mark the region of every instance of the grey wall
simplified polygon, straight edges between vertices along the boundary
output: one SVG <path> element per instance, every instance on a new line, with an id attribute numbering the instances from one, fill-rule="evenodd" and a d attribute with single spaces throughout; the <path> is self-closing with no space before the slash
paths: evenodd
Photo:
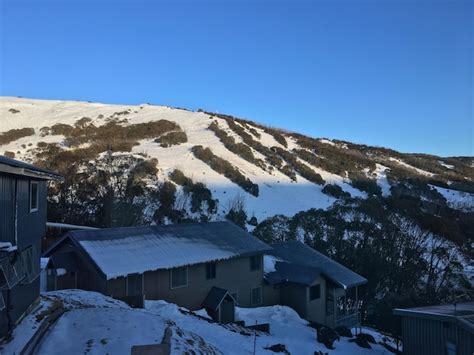
<path id="1" fill-rule="evenodd" d="M 77 288 L 85 290 L 99 292 L 107 294 L 107 284 L 105 276 L 100 272 L 87 255 L 73 245 L 73 243 L 67 239 L 55 249 L 54 254 L 65 252 L 75 252 L 78 256 L 78 266 L 79 270 L 77 274 Z M 70 284 L 63 284 L 60 282 L 56 283 L 57 289 L 66 288 Z"/>
<path id="2" fill-rule="evenodd" d="M 307 302 L 308 296 L 307 291 L 307 287 L 303 285 L 287 283 L 281 286 L 280 294 L 281 296 L 281 304 L 288 306 L 292 308 L 303 318 L 307 318 Z"/>
<path id="3" fill-rule="evenodd" d="M 474 352 L 474 335 L 452 322 L 445 322 L 438 320 L 433 320 L 411 317 L 402 317 L 402 332 L 403 352 L 407 355 L 446 355 L 446 342 L 450 341 L 456 345 L 457 355 L 472 355 Z"/>
<path id="4" fill-rule="evenodd" d="M 40 254 L 41 248 L 41 238 L 44 236 L 46 227 L 46 210 L 47 204 L 46 200 L 47 188 L 45 181 L 8 174 L 0 174 L 0 241 L 5 242 L 10 242 L 18 247 L 17 252 L 19 253 L 30 246 L 35 246 Z M 39 297 L 40 289 L 40 282 L 39 278 L 28 284 L 19 284 L 9 291 L 5 291 L 2 293 L 7 304 L 10 303 L 10 316 L 13 323 L 17 323 L 25 313 Z M 30 193 L 30 181 L 38 181 L 39 194 L 38 205 L 38 211 L 34 212 L 30 212 L 29 207 Z M 8 319 L 6 311 L 0 312 L 0 337 L 7 330 Z M 40 258 L 34 261 L 37 263 L 39 270 Z"/>
<path id="5" fill-rule="evenodd" d="M 320 323 L 325 324 L 326 320 L 326 282 L 323 277 L 319 276 L 317 280 L 312 284 L 315 285 L 320 284 L 320 298 L 310 301 L 309 287 L 306 288 L 307 296 L 307 315 L 306 317 L 308 320 Z"/>
<path id="6" fill-rule="evenodd" d="M 250 258 L 245 257 L 222 261 L 217 263 L 216 274 L 216 279 L 206 280 L 206 264 L 193 265 L 188 268 L 188 285 L 180 288 L 171 289 L 170 284 L 170 270 L 160 270 L 152 272 L 148 272 L 144 274 L 144 291 L 146 299 L 154 300 L 159 299 L 174 303 L 192 310 L 201 308 L 201 305 L 211 288 L 215 286 L 226 289 L 231 293 L 237 293 L 239 305 L 246 307 L 251 307 L 250 297 L 251 289 L 262 286 L 263 274 L 263 270 L 253 271 L 250 270 Z M 108 292 L 115 295 L 124 296 L 124 294 L 119 291 L 124 289 L 125 282 L 124 278 L 117 279 L 108 281 Z"/>

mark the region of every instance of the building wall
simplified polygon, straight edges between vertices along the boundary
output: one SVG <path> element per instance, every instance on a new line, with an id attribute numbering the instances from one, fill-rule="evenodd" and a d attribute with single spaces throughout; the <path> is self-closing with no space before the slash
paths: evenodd
<path id="1" fill-rule="evenodd" d="M 320 297 L 314 300 L 310 300 L 310 289 L 308 286 L 306 289 L 307 295 L 306 299 L 307 299 L 306 309 L 307 307 L 307 316 L 306 318 L 310 321 L 316 322 L 324 324 L 326 320 L 326 282 L 323 277 L 319 276 L 317 280 L 311 286 L 320 284 Z"/>
<path id="2" fill-rule="evenodd" d="M 68 240 L 67 240 L 55 250 L 54 254 L 65 252 L 73 252 L 78 254 L 78 267 L 79 271 L 77 273 L 77 288 L 89 291 L 94 291 L 106 294 L 110 294 L 107 291 L 107 283 L 104 275 L 99 272 L 98 270 L 88 257 L 79 250 Z M 69 285 L 56 282 L 57 289 L 62 289 L 70 286 Z M 55 284 L 52 282 L 48 282 L 48 285 Z M 54 275 L 47 277 L 55 277 Z M 51 290 L 48 286 L 48 291 Z M 58 277 L 59 280 L 62 277 Z"/>
<path id="3" fill-rule="evenodd" d="M 10 242 L 17 247 L 17 254 L 21 253 L 27 248 L 31 246 L 35 246 L 40 254 L 41 249 L 41 238 L 45 235 L 47 207 L 46 197 L 47 191 L 46 181 L 7 174 L 0 174 L 0 242 Z M 39 298 L 40 288 L 40 282 L 39 277 L 28 284 L 19 284 L 9 291 L 2 292 L 6 304 L 10 310 L 8 315 L 6 310 L 0 313 L 0 336 L 3 336 L 8 329 L 9 316 L 12 323 L 17 323 L 34 302 Z M 38 181 L 38 211 L 30 212 L 30 181 Z M 40 262 L 39 257 L 36 261 L 39 270 Z"/>
<path id="4" fill-rule="evenodd" d="M 265 283 L 263 287 L 263 298 L 264 304 L 265 306 L 280 305 L 282 304 L 280 300 L 281 285 L 272 285 Z"/>
<path id="5" fill-rule="evenodd" d="M 280 300 L 282 305 L 288 306 L 292 308 L 303 318 L 307 318 L 307 300 L 308 298 L 307 287 L 303 285 L 287 283 L 281 286 L 280 294 L 281 296 Z"/>
<path id="6" fill-rule="evenodd" d="M 402 338 L 404 354 L 409 355 L 447 355 L 446 348 L 448 341 L 456 345 L 456 355 L 472 355 L 474 352 L 474 335 L 452 322 L 411 317 L 402 317 Z"/>
<path id="7" fill-rule="evenodd" d="M 201 308 L 201 304 L 204 300 L 211 288 L 215 286 L 226 289 L 232 294 L 237 292 L 238 303 L 243 307 L 252 307 L 250 296 L 252 288 L 262 287 L 263 269 L 252 271 L 250 269 L 250 257 L 243 257 L 234 259 L 222 261 L 217 263 L 216 272 L 216 279 L 206 280 L 206 264 L 199 264 L 188 267 L 188 286 L 171 289 L 170 282 L 170 270 L 160 270 L 152 272 L 146 272 L 144 276 L 144 287 L 145 299 L 154 300 L 160 299 L 177 304 L 192 310 Z M 109 279 L 108 286 L 109 290 L 116 289 L 116 286 L 120 284 L 123 289 L 124 285 L 120 278 L 113 281 Z"/>

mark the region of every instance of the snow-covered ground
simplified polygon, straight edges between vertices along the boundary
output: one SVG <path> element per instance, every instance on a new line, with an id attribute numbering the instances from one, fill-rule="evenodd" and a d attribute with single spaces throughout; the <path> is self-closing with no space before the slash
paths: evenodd
<path id="1" fill-rule="evenodd" d="M 474 211 L 474 194 L 466 192 L 455 190 L 443 188 L 438 186 L 430 185 L 431 187 L 435 189 L 446 199 L 447 203 L 450 208 L 463 210 L 467 212 L 471 212 Z"/>
<path id="2" fill-rule="evenodd" d="M 262 334 L 256 337 L 242 334 L 218 324 L 180 310 L 176 305 L 160 301 L 147 301 L 145 309 L 132 309 L 126 304 L 94 292 L 75 290 L 68 290 L 44 293 L 38 309 L 23 320 L 14 331 L 12 341 L 0 349 L 2 354 L 18 354 L 40 324 L 35 317 L 53 304 L 62 303 L 67 310 L 49 329 L 39 344 L 37 354 L 129 354 L 132 345 L 161 344 L 167 326 L 172 330 L 171 345 L 171 354 L 181 354 L 189 350 L 199 354 L 252 354 L 256 340 L 256 354 L 273 354 L 266 347 L 277 344 L 284 344 L 291 354 L 312 354 L 316 351 L 337 355 L 344 354 L 391 354 L 381 345 L 372 343 L 372 349 L 363 349 L 344 338 L 334 343 L 335 349 L 330 350 L 316 341 L 316 332 L 290 308 L 281 306 L 265 307 L 250 309 L 237 308 L 236 317 L 248 325 L 270 323 L 270 335 Z M 377 332 L 365 330 L 374 336 L 377 341 L 384 341 L 383 337 Z M 205 315 L 205 311 L 201 310 L 198 314 Z"/>

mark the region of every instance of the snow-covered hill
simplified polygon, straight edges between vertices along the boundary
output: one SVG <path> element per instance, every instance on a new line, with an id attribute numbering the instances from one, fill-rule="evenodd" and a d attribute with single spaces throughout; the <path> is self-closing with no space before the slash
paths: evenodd
<path id="1" fill-rule="evenodd" d="M 472 164 L 453 158 L 436 158 L 435 171 L 427 171 L 404 161 L 403 156 L 397 152 L 323 139 L 310 139 L 315 148 L 308 146 L 309 138 L 295 134 L 285 133 L 247 122 L 232 119 L 233 123 L 252 136 L 253 141 L 267 148 L 281 149 L 276 156 L 281 157 L 281 151 L 286 152 L 293 157 L 294 162 L 283 156 L 283 168 L 278 168 L 268 155 L 245 143 L 242 135 L 229 127 L 229 120 L 207 113 L 146 104 L 134 106 L 124 105 L 112 105 L 86 102 L 37 100 L 8 97 L 1 97 L 0 102 L 0 153 L 8 152 L 20 160 L 35 161 L 38 145 L 56 143 L 64 150 L 87 146 L 88 143 L 73 147 L 65 142 L 66 137 L 62 134 L 46 133 L 45 128 L 60 124 L 74 126 L 82 117 L 90 118 L 90 124 L 98 127 L 107 123 L 112 118 L 124 119 L 120 124 L 127 126 L 154 121 L 164 120 L 175 122 L 187 136 L 187 142 L 164 147 L 155 142 L 155 137 L 138 140 L 131 153 L 140 153 L 158 159 L 159 180 L 169 180 L 168 175 L 177 168 L 196 182 L 203 182 L 212 192 L 213 198 L 219 200 L 219 215 L 223 216 L 229 201 L 239 195 L 244 197 L 247 215 L 256 217 L 258 221 L 279 214 L 291 216 L 298 212 L 314 208 L 328 209 L 336 200 L 335 196 L 322 191 L 327 184 L 338 186 L 353 197 L 367 198 L 368 192 L 363 190 L 363 184 L 355 179 L 363 179 L 378 186 L 385 197 L 391 194 L 390 188 L 400 180 L 400 171 L 412 176 L 427 179 L 443 188 L 440 192 L 453 208 L 472 209 L 474 205 L 473 194 L 461 195 L 462 203 L 456 203 L 456 196 L 443 182 L 452 183 L 452 179 L 458 179 L 456 190 L 462 182 L 471 188 L 474 176 L 464 175 L 466 171 L 472 172 Z M 205 162 L 197 158 L 190 150 L 195 146 L 209 148 L 217 156 L 228 162 L 259 188 L 258 196 L 245 191 L 221 173 L 212 168 Z M 255 159 L 264 163 L 257 165 L 229 150 L 208 126 L 215 121 L 218 128 L 224 131 L 238 144 L 249 147 Z M 300 171 L 304 167 L 323 178 L 320 184 L 309 181 Z M 344 160 L 348 161 L 347 152 L 357 158 L 358 171 L 354 171 L 354 165 L 348 164 L 346 171 Z M 328 171 L 324 167 L 335 162 L 343 168 L 337 175 L 335 168 Z M 25 130 L 27 127 L 35 131 L 15 135 L 16 130 Z M 304 153 L 317 160 L 311 165 Z M 15 139 L 1 139 L 1 131 L 5 137 L 9 134 Z M 414 161 L 418 159 L 423 163 L 429 160 L 409 157 Z M 333 155 L 338 152 L 344 153 L 339 158 Z M 275 133 L 283 137 L 283 142 L 276 137 Z M 324 146 L 331 150 L 323 150 Z"/>

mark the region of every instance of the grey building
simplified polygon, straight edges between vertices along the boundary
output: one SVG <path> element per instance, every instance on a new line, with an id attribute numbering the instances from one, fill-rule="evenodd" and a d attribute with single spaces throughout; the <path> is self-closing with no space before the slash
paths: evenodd
<path id="1" fill-rule="evenodd" d="M 168 301 L 193 310 L 208 306 L 218 312 L 223 304 L 227 315 L 230 304 L 234 300 L 244 307 L 263 305 L 262 285 L 263 275 L 263 253 L 271 250 L 269 246 L 230 222 L 215 222 L 213 223 L 202 223 L 75 231 L 69 232 L 45 253 L 45 257 L 50 257 L 47 267 L 48 290 L 75 288 L 96 291 L 126 301 L 132 305 L 141 306 L 144 299 Z M 215 287 L 224 290 L 223 297 L 218 297 Z"/>
<path id="2" fill-rule="evenodd" d="M 470 355 L 474 354 L 474 302 L 455 304 L 432 306 L 403 309 L 395 309 L 394 314 L 401 317 L 403 350 L 404 354 L 411 355 Z"/>
<path id="3" fill-rule="evenodd" d="M 333 327 L 340 325 L 351 327 L 360 324 L 358 292 L 358 286 L 365 284 L 368 280 L 310 247 L 298 241 L 288 241 L 272 244 L 272 250 L 265 255 L 265 277 L 264 298 L 268 304 L 280 304 L 289 306 L 296 310 L 300 316 L 311 321 Z"/>
<path id="4" fill-rule="evenodd" d="M 15 325 L 28 311 L 39 297 L 40 289 L 40 282 L 39 278 L 40 268 L 41 239 L 44 235 L 46 227 L 47 185 L 47 180 L 56 179 L 63 179 L 59 175 L 19 161 L 0 156 L 0 337 L 4 336 L 10 332 Z"/>

